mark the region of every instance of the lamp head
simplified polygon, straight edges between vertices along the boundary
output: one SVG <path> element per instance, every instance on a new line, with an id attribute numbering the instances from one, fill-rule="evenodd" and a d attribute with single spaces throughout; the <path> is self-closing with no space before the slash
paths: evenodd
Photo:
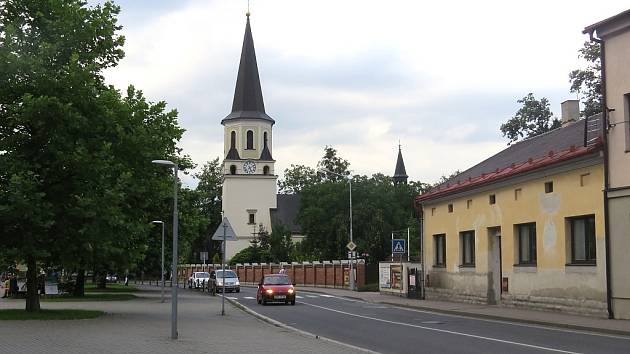
<path id="1" fill-rule="evenodd" d="M 152 223 L 150 224 L 163 224 L 163 221 L 155 220 L 150 222 Z"/>
<path id="2" fill-rule="evenodd" d="M 171 166 L 175 166 L 175 163 L 171 162 L 173 161 L 163 160 L 152 160 L 152 163 L 157 164 Z"/>

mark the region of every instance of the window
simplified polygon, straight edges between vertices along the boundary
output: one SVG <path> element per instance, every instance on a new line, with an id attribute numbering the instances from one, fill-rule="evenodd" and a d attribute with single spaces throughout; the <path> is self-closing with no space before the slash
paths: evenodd
<path id="1" fill-rule="evenodd" d="M 230 140 L 230 145 L 231 149 L 235 149 L 236 141 L 236 132 L 232 130 Z"/>
<path id="2" fill-rule="evenodd" d="M 436 208 L 432 208 L 431 211 L 431 216 L 434 216 L 435 214 Z"/>
<path id="3" fill-rule="evenodd" d="M 267 147 L 267 132 L 264 132 L 263 137 L 264 147 Z"/>
<path id="4" fill-rule="evenodd" d="M 269 165 L 268 167 L 267 165 L 263 167 L 263 173 L 264 175 L 268 175 L 269 173 Z"/>
<path id="5" fill-rule="evenodd" d="M 589 216 L 569 218 L 571 238 L 571 262 L 574 264 L 595 264 L 596 260 L 595 228 L 595 219 L 594 215 L 589 215 Z"/>
<path id="6" fill-rule="evenodd" d="M 551 180 L 550 182 L 546 182 L 545 185 L 545 193 L 552 193 L 553 191 L 553 183 Z"/>
<path id="7" fill-rule="evenodd" d="M 496 196 L 493 194 L 489 196 L 489 204 L 494 205 L 492 204 L 496 204 Z"/>
<path id="8" fill-rule="evenodd" d="M 537 261 L 536 240 L 536 224 L 534 223 L 515 225 L 518 249 L 518 265 L 535 265 Z"/>
<path id="9" fill-rule="evenodd" d="M 230 165 L 230 174 L 235 175 L 236 173 L 236 165 Z"/>
<path id="10" fill-rule="evenodd" d="M 588 178 L 590 174 L 591 173 L 580 174 L 580 185 L 581 187 L 585 186 L 588 182 Z"/>
<path id="11" fill-rule="evenodd" d="M 467 209 L 470 209 L 472 206 L 472 200 L 467 200 Z"/>
<path id="12" fill-rule="evenodd" d="M 251 212 L 250 211 L 249 216 L 248 224 L 255 224 L 255 213 Z"/>
<path id="13" fill-rule="evenodd" d="M 434 235 L 435 255 L 435 262 L 434 266 L 439 267 L 445 267 L 446 263 L 446 237 L 444 233 L 439 235 Z"/>
<path id="14" fill-rule="evenodd" d="M 448 212 L 451 213 L 453 212 L 453 204 L 448 204 Z"/>
<path id="15" fill-rule="evenodd" d="M 520 188 L 514 190 L 514 199 L 517 200 L 521 197 L 522 191 L 522 189 Z"/>
<path id="16" fill-rule="evenodd" d="M 460 232 L 461 252 L 461 265 L 466 267 L 467 266 L 475 266 L 475 244 L 474 231 Z"/>
<path id="17" fill-rule="evenodd" d="M 255 149 L 254 148 L 254 144 L 253 131 L 249 130 L 247 132 L 247 136 L 246 149 L 251 150 Z"/>

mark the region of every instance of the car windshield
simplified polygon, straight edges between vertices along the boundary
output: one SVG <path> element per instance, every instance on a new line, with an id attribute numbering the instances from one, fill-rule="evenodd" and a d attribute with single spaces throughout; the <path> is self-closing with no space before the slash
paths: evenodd
<path id="1" fill-rule="evenodd" d="M 237 278 L 237 277 L 236 273 L 230 270 L 226 270 L 228 271 L 225 271 L 225 277 L 228 278 Z M 220 271 L 216 271 L 216 277 L 218 278 L 222 278 L 223 276 L 223 271 L 219 270 Z"/>
<path id="2" fill-rule="evenodd" d="M 209 278 L 209 273 L 202 272 L 204 273 L 196 273 L 196 277 L 199 278 Z"/>
<path id="3" fill-rule="evenodd" d="M 266 276 L 264 279 L 264 284 L 275 285 L 288 285 L 290 284 L 288 276 Z"/>

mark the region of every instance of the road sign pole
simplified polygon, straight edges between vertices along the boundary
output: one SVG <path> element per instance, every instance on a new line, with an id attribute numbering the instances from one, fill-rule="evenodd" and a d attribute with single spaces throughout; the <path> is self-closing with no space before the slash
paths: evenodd
<path id="1" fill-rule="evenodd" d="M 227 223 L 226 225 L 224 221 L 223 226 L 223 246 L 222 267 L 222 312 L 221 310 L 222 317 L 225 313 L 224 309 L 225 295 L 225 273 L 226 251 L 226 235 Z"/>

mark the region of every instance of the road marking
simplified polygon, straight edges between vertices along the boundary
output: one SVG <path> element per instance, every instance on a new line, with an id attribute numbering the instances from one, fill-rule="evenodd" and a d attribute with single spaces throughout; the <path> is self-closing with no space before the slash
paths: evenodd
<path id="1" fill-rule="evenodd" d="M 400 322 L 387 320 L 378 318 L 355 314 L 325 307 L 302 302 L 303 304 L 322 309 L 355 317 L 387 323 L 416 328 L 432 331 L 457 335 L 479 339 L 526 347 L 554 352 L 573 354 L 579 354 L 581 353 L 552 348 L 534 345 L 511 341 L 494 338 L 447 330 L 428 327 Z"/>
<path id="2" fill-rule="evenodd" d="M 296 298 L 301 299 L 305 298 L 304 297 L 296 295 Z"/>
<path id="3" fill-rule="evenodd" d="M 306 297 L 311 298 L 316 298 L 319 296 L 311 295 L 306 295 Z"/>
<path id="4" fill-rule="evenodd" d="M 252 300 L 256 298 L 249 296 L 245 296 L 244 299 L 248 299 Z"/>
<path id="5" fill-rule="evenodd" d="M 227 299 L 238 300 L 238 298 L 234 297 L 228 297 L 226 296 Z"/>
<path id="6" fill-rule="evenodd" d="M 319 296 L 327 298 L 331 298 L 336 297 L 332 295 L 322 294 Z"/>

